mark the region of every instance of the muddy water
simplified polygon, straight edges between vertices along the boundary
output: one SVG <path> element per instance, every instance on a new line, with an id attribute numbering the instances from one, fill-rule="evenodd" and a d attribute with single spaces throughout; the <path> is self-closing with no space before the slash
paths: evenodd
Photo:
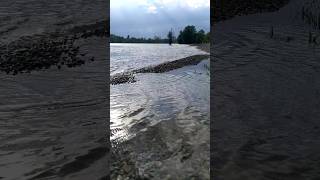
<path id="1" fill-rule="evenodd" d="M 305 179 L 319 178 L 319 169 L 314 165 L 320 163 L 319 150 L 319 122 L 320 112 L 317 107 L 319 106 L 320 79 L 319 68 L 320 47 L 315 44 L 308 44 L 309 29 L 314 34 L 318 33 L 302 21 L 300 10 L 304 1 L 297 1 L 293 0 L 285 7 L 278 12 L 238 17 L 215 25 L 213 37 L 216 41 L 213 45 L 214 70 L 213 87 L 214 110 L 213 123 L 213 159 L 212 164 L 215 169 L 214 176 L 218 179 Z M 275 35 L 271 38 L 271 26 Z"/>
<path id="2" fill-rule="evenodd" d="M 127 158 L 124 163 L 134 162 L 131 166 L 132 170 L 128 171 L 119 164 L 113 165 L 112 178 L 141 177 L 160 179 L 169 178 L 181 178 L 200 177 L 207 180 L 209 176 L 209 98 L 210 94 L 209 87 L 210 83 L 209 66 L 209 60 L 207 59 L 195 66 L 186 66 L 182 68 L 164 73 L 153 73 L 139 74 L 135 75 L 137 82 L 128 84 L 112 85 L 110 93 L 111 133 L 111 141 L 113 148 L 114 157 L 113 162 L 120 163 L 125 156 Z M 159 56 L 167 56 L 167 61 L 172 58 L 194 53 L 201 54 L 206 53 L 192 47 L 176 45 L 177 49 L 173 51 L 163 51 L 168 53 Z M 172 48 L 166 44 L 159 48 Z M 153 51 L 149 51 L 151 60 L 153 58 Z M 183 50 L 185 54 L 178 54 Z M 134 63 L 139 63 L 137 59 Z"/>

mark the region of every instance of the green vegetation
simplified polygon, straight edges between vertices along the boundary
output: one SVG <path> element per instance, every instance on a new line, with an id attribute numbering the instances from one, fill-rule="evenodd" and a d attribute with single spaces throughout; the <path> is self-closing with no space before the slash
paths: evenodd
<path id="1" fill-rule="evenodd" d="M 168 42 L 170 46 L 173 42 L 174 40 L 174 38 L 173 32 L 174 31 L 170 30 L 167 36 L 168 38 Z"/>
<path id="2" fill-rule="evenodd" d="M 168 43 L 171 45 L 172 43 L 187 44 L 194 44 L 209 43 L 210 41 L 210 34 L 209 32 L 207 33 L 203 30 L 202 29 L 198 31 L 196 30 L 195 26 L 186 26 L 183 31 L 180 31 L 179 35 L 176 39 L 175 37 L 172 30 L 169 31 L 166 38 L 163 39 L 157 36 L 153 38 L 142 38 L 130 37 L 129 35 L 126 37 L 119 36 L 112 34 L 111 34 L 110 38 L 110 42 L 113 43 Z"/>
<path id="3" fill-rule="evenodd" d="M 142 38 L 130 37 L 129 34 L 126 38 L 124 37 L 119 36 L 111 34 L 110 37 L 110 42 L 113 43 L 168 43 L 168 39 L 161 39 L 161 38 L 156 36 L 153 38 Z"/>
<path id="4" fill-rule="evenodd" d="M 210 41 L 210 36 L 209 32 L 207 33 L 203 30 L 202 29 L 198 31 L 196 30 L 195 26 L 186 26 L 183 31 L 180 31 L 180 33 L 177 39 L 177 42 L 180 44 L 194 44 L 209 43 Z"/>

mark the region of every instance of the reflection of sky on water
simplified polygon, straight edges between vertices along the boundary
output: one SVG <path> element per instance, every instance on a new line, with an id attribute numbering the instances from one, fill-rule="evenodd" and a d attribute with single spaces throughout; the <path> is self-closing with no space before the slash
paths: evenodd
<path id="1" fill-rule="evenodd" d="M 149 127 L 154 125 L 161 121 L 173 119 L 178 119 L 179 125 L 187 131 L 194 126 L 195 123 L 202 123 L 209 120 L 209 76 L 205 67 L 208 61 L 202 62 L 196 66 L 187 66 L 183 68 L 164 73 L 152 74 L 154 73 L 140 74 L 136 75 L 137 83 L 113 85 L 111 87 L 110 101 L 111 119 L 111 129 L 113 136 L 111 136 L 111 140 L 114 146 L 115 145 L 129 139 L 137 133 L 143 131 Z M 192 47 L 191 50 L 193 52 L 200 51 Z"/>

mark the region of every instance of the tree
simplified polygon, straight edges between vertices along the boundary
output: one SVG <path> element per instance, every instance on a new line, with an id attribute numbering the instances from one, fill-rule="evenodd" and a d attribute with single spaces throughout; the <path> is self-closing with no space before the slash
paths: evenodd
<path id="1" fill-rule="evenodd" d="M 173 33 L 172 29 L 171 29 L 168 34 L 168 36 L 167 34 L 169 44 L 170 46 L 173 42 L 173 37 L 174 39 L 173 34 Z"/>
<path id="2" fill-rule="evenodd" d="M 180 44 L 184 44 L 183 37 L 182 38 L 183 31 L 180 31 L 179 36 L 178 34 L 177 42 Z"/>
<path id="3" fill-rule="evenodd" d="M 210 32 L 208 32 L 205 37 L 205 43 L 210 43 Z"/>
<path id="4" fill-rule="evenodd" d="M 191 44 L 195 43 L 196 39 L 196 32 L 197 34 L 195 26 L 186 26 L 184 30 L 183 31 L 182 37 L 185 44 Z"/>
<path id="5" fill-rule="evenodd" d="M 208 39 L 207 41 L 207 36 L 204 30 L 202 30 L 202 29 L 197 32 L 195 26 L 186 26 L 183 31 L 180 31 L 180 33 L 177 39 L 178 43 L 181 44 L 188 44 L 201 43 L 205 43 L 209 41 Z"/>
<path id="6" fill-rule="evenodd" d="M 206 36 L 204 30 L 201 29 L 201 31 L 200 29 L 196 35 L 196 43 L 204 43 L 205 41 Z"/>

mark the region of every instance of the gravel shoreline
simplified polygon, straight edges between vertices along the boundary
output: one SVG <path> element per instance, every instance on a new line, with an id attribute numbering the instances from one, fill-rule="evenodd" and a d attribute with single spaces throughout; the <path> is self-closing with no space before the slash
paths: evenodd
<path id="1" fill-rule="evenodd" d="M 155 66 L 151 66 L 127 72 L 121 74 L 117 74 L 110 77 L 110 84 L 114 85 L 118 84 L 127 83 L 131 83 L 135 82 L 134 74 L 139 73 L 162 73 L 166 72 L 186 66 L 191 65 L 196 65 L 202 61 L 203 60 L 210 57 L 209 55 L 195 55 L 191 56 L 173 61 L 168 62 L 160 64 Z"/>

